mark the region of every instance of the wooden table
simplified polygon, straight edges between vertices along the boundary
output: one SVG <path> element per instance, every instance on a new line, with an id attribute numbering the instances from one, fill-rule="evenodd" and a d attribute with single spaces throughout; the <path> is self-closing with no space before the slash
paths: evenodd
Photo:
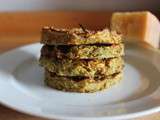
<path id="1" fill-rule="evenodd" d="M 91 29 L 100 29 L 105 27 L 105 26 L 109 27 L 110 18 L 111 16 L 111 12 L 100 11 L 98 12 L 78 12 L 80 11 L 74 12 L 70 11 L 66 12 L 62 11 L 58 11 L 54 12 L 49 11 L 41 12 L 43 11 L 39 12 L 24 12 L 4 13 L 0 13 L 0 52 L 3 52 L 25 44 L 33 43 L 34 42 L 38 42 L 40 39 L 40 31 L 42 26 L 48 25 L 52 25 L 56 27 L 65 27 L 69 28 L 73 27 L 77 27 L 79 23 L 83 25 L 85 27 Z M 46 119 L 35 117 L 21 113 L 3 106 L 4 105 L 0 105 L 0 120 L 46 120 Z M 152 115 L 146 116 L 136 119 L 134 120 L 160 120 L 160 113 L 157 113 Z"/>

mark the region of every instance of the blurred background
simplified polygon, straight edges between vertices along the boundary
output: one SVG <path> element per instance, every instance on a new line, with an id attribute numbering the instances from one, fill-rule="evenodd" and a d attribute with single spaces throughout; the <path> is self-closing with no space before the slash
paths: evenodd
<path id="1" fill-rule="evenodd" d="M 0 45 L 1 51 L 9 50 L 9 49 L 25 44 L 36 42 L 40 41 L 40 32 L 42 27 L 47 25 L 52 26 L 64 28 L 79 27 L 78 24 L 82 24 L 85 27 L 89 29 L 101 29 L 105 27 L 109 27 L 110 19 L 113 11 L 136 11 L 147 10 L 151 11 L 159 17 L 160 15 L 160 8 L 159 10 L 160 0 L 4 0 L 0 0 Z"/>
<path id="2" fill-rule="evenodd" d="M 0 11 L 17 11 L 21 10 L 25 11 L 37 10 L 112 10 L 124 10 L 148 10 L 155 11 L 159 10 L 160 1 L 158 0 L 117 0 L 119 1 L 115 0 L 4 0 L 0 0 Z"/>

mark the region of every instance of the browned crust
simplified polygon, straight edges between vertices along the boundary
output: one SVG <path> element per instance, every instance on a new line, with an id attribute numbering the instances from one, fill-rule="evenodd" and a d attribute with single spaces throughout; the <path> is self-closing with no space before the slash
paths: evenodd
<path id="1" fill-rule="evenodd" d="M 50 46 L 44 45 L 41 50 L 41 52 L 42 56 L 46 56 L 55 57 L 62 59 L 66 58 L 73 59 L 100 59 L 109 58 L 120 57 L 124 55 L 124 46 L 123 44 L 119 44 L 117 45 L 113 45 L 109 46 L 103 45 L 78 45 L 80 46 L 76 45 L 72 46 L 66 45 Z"/>
<path id="2" fill-rule="evenodd" d="M 83 29 L 79 28 L 75 28 L 68 30 L 70 29 L 57 29 L 53 27 L 44 27 L 42 30 L 41 43 L 49 45 L 72 45 L 89 44 L 117 44 L 122 43 L 122 39 L 121 35 L 117 34 L 115 31 L 111 31 L 107 29 L 104 29 L 100 31 L 95 31 L 87 30 L 86 28 L 85 32 Z"/>
<path id="3" fill-rule="evenodd" d="M 56 89 L 64 91 L 77 92 L 85 93 L 86 92 L 94 92 L 109 88 L 116 84 L 116 83 L 120 82 L 120 81 L 122 78 L 122 73 L 118 73 L 107 77 L 102 78 L 99 80 L 92 79 L 88 78 L 80 78 L 64 77 L 52 75 L 53 74 L 47 71 L 45 71 L 45 82 L 48 86 L 53 88 Z"/>
<path id="4" fill-rule="evenodd" d="M 124 66 L 124 62 L 122 58 L 121 57 L 117 58 L 107 59 L 92 59 L 88 60 L 82 59 L 84 60 L 75 59 L 77 60 L 65 59 L 60 59 L 52 58 L 42 57 L 41 55 L 39 62 L 41 66 L 42 66 L 51 72 L 53 72 L 57 74 L 55 75 L 64 76 L 82 76 L 91 77 L 106 76 L 116 73 L 120 72 L 122 71 Z"/>

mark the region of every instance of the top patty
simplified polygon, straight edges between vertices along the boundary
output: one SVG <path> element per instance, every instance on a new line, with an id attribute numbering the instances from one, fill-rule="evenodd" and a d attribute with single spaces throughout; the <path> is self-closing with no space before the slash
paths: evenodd
<path id="1" fill-rule="evenodd" d="M 58 29 L 51 27 L 44 27 L 42 30 L 41 43 L 49 45 L 73 45 L 90 44 L 117 44 L 122 43 L 122 39 L 121 35 L 118 34 L 114 31 L 110 31 L 107 29 L 102 30 L 100 31 L 96 31 L 84 30 L 80 28 L 74 28 L 69 30 L 67 29 Z"/>

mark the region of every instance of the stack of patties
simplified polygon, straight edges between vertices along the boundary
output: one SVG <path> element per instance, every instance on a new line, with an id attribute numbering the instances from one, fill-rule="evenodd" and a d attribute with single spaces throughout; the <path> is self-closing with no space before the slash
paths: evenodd
<path id="1" fill-rule="evenodd" d="M 67 29 L 58 29 L 51 27 L 44 27 L 42 30 L 42 36 L 41 43 L 45 45 L 41 49 L 40 65 L 45 68 L 45 83 L 49 86 L 53 88 L 65 91 L 80 92 L 95 92 L 103 89 L 108 88 L 119 82 L 122 78 L 122 71 L 124 66 L 124 62 L 122 56 L 124 56 L 124 45 L 122 41 L 121 35 L 120 35 L 113 31 L 106 29 L 99 31 L 92 31 L 81 28 L 74 28 L 69 30 Z"/>

